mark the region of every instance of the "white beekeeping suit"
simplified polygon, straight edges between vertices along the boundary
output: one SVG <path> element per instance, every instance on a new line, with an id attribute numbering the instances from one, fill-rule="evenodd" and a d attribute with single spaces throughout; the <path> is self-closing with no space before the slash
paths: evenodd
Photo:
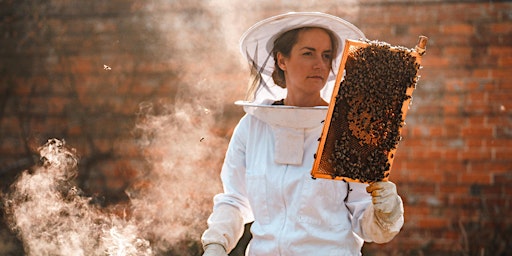
<path id="1" fill-rule="evenodd" d="M 390 241 L 399 231 L 403 224 L 403 205 L 392 182 L 376 182 L 371 185 L 323 179 L 312 179 L 311 171 L 327 111 L 327 106 L 311 107 L 280 106 L 272 104 L 282 97 L 286 90 L 270 93 L 276 86 L 264 79 L 269 78 L 266 68 L 269 51 L 265 44 L 259 43 L 270 41 L 283 30 L 304 26 L 319 26 L 333 31 L 348 38 L 365 37 L 362 33 L 351 24 L 336 17 L 320 13 L 292 13 L 274 17 L 258 23 L 242 37 L 242 53 L 258 52 L 248 58 L 258 68 L 266 87 L 255 90 L 256 94 L 252 102 L 240 102 L 246 113 L 235 129 L 228 148 L 221 173 L 224 192 L 215 196 L 213 213 L 208 220 L 208 228 L 201 237 L 206 255 L 225 255 L 233 249 L 242 234 L 244 223 L 253 222 L 251 229 L 252 238 L 246 255 L 359 255 L 364 241 L 381 243 Z M 261 40 L 261 31 L 267 31 L 268 38 Z M 262 45 L 266 46 L 257 51 L 253 50 Z M 326 97 L 331 97 L 327 89 Z"/>

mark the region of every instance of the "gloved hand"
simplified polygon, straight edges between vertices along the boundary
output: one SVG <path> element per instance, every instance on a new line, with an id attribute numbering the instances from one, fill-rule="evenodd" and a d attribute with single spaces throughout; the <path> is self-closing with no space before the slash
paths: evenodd
<path id="1" fill-rule="evenodd" d="M 368 193 L 371 193 L 374 210 L 374 214 L 378 221 L 384 226 L 391 225 L 397 221 L 403 214 L 404 212 L 401 198 L 400 197 L 397 192 L 395 184 L 389 181 L 383 181 L 381 182 L 375 182 L 369 185 L 366 189 Z"/>
<path id="2" fill-rule="evenodd" d="M 208 225 L 208 229 L 202 234 L 201 241 L 205 251 L 204 255 L 224 255 L 224 256 L 236 246 L 237 242 L 243 234 L 244 228 L 243 218 L 240 211 L 233 206 L 225 204 L 221 204 L 214 207 L 214 209 L 207 221 Z M 213 247 L 213 250 L 208 248 Z M 210 254 L 209 250 L 213 251 Z"/>
<path id="3" fill-rule="evenodd" d="M 222 245 L 213 243 L 214 244 L 209 244 L 205 246 L 203 256 L 226 256 L 228 255 L 226 251 Z"/>

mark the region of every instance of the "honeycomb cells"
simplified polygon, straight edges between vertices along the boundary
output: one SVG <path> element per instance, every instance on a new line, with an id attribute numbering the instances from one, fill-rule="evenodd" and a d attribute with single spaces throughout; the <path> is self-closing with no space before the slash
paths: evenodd
<path id="1" fill-rule="evenodd" d="M 391 166 L 390 162 L 401 138 L 400 134 L 401 128 L 404 124 L 405 115 L 403 108 L 405 102 L 411 98 L 412 90 L 407 90 L 410 88 L 414 89 L 417 81 L 417 72 L 420 66 L 411 50 L 403 47 L 391 46 L 387 43 L 375 41 L 366 41 L 367 47 L 358 47 L 354 50 L 349 51 L 345 65 L 345 74 L 344 79 L 339 86 L 338 94 L 336 95 L 321 161 L 321 170 L 333 178 L 345 177 L 362 182 L 380 181 L 388 177 Z"/>

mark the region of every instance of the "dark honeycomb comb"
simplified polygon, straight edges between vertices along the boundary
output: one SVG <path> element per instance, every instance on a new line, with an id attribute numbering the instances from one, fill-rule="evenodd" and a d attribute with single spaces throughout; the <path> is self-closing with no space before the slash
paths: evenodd
<path id="1" fill-rule="evenodd" d="M 401 132 L 409 105 L 418 79 L 421 57 L 425 51 L 427 38 L 421 36 L 418 44 L 414 50 L 399 46 L 392 46 L 385 42 L 362 40 L 347 40 L 331 101 L 327 115 L 312 171 L 313 178 L 323 178 L 368 183 L 378 181 L 387 181 L 398 145 L 401 138 Z"/>

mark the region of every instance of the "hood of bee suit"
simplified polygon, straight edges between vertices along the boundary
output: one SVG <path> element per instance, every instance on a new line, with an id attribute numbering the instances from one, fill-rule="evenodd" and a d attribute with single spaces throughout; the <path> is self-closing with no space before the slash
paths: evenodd
<path id="1" fill-rule="evenodd" d="M 274 162 L 281 164 L 287 164 L 298 165 L 302 164 L 304 152 L 305 133 L 310 129 L 322 127 L 327 114 L 328 106 L 308 107 L 301 107 L 277 105 L 271 105 L 272 101 L 267 100 L 260 104 L 251 102 L 241 101 L 234 102 L 237 105 L 243 106 L 245 112 L 270 125 L 274 134 L 275 142 L 275 147 Z"/>
<path id="2" fill-rule="evenodd" d="M 322 91 L 322 97 L 328 102 L 330 101 L 334 84 L 339 67 L 346 39 L 361 39 L 365 37 L 362 31 L 349 22 L 333 15 L 317 12 L 290 12 L 265 19 L 255 24 L 246 31 L 242 36 L 240 40 L 240 50 L 243 55 L 251 66 L 261 74 L 261 78 L 260 87 L 257 91 L 253 101 L 259 103 L 266 99 L 278 100 L 286 97 L 286 90 L 274 84 L 271 75 L 274 69 L 274 59 L 272 55 L 273 44 L 276 39 L 284 33 L 290 30 L 302 27 L 320 27 L 332 31 L 336 37 L 338 44 L 338 49 L 334 58 L 331 72 L 326 85 Z"/>

